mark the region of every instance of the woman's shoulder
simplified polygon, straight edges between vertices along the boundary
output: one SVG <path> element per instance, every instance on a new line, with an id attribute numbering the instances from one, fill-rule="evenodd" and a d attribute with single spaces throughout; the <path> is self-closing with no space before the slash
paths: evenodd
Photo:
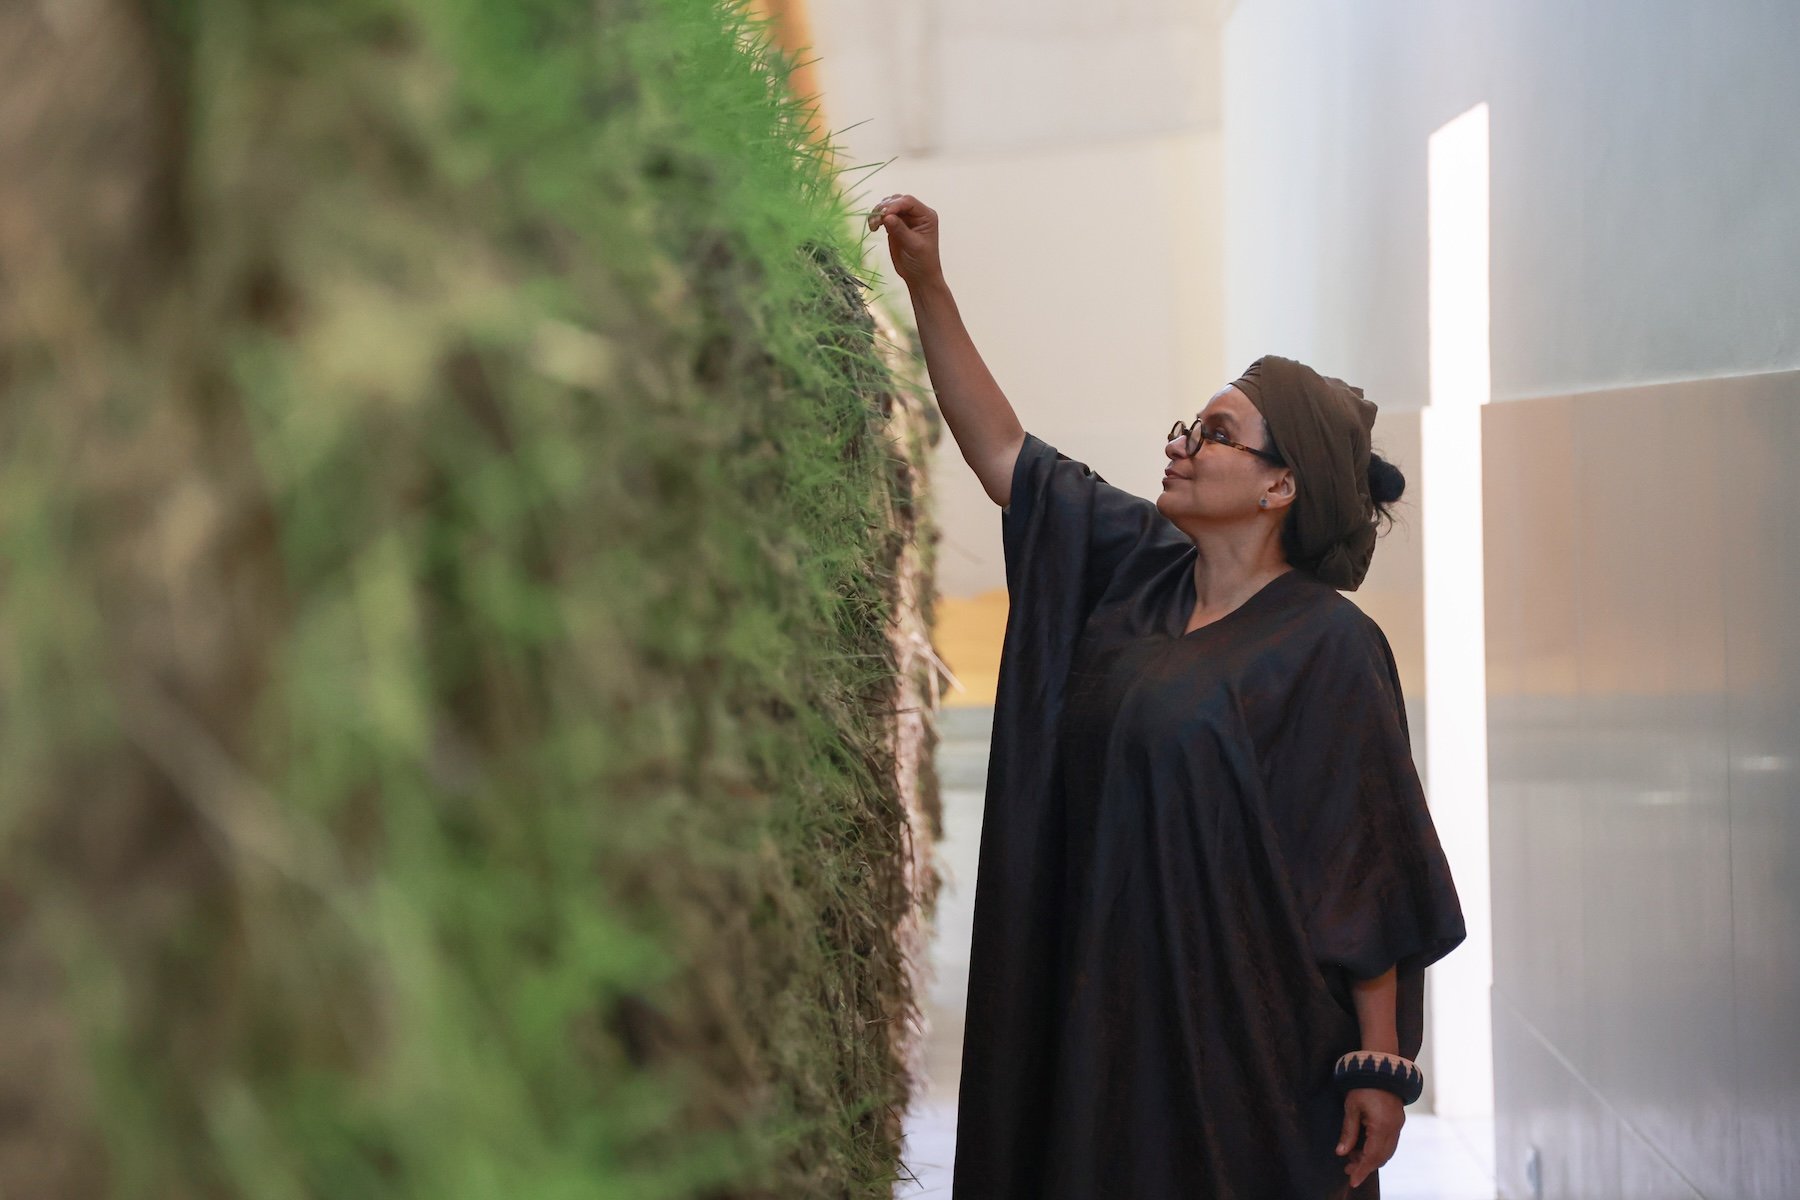
<path id="1" fill-rule="evenodd" d="M 1392 652 L 1383 627 L 1365 609 L 1336 588 L 1296 567 L 1296 604 L 1305 615 L 1308 624 L 1318 632 L 1321 645 L 1342 652 L 1372 654 L 1378 659 L 1391 658 Z"/>
<path id="2" fill-rule="evenodd" d="M 1114 485 L 1086 462 L 1069 456 L 1038 435 L 1028 430 L 1015 463 L 1009 502 L 1001 511 L 1009 526 L 1047 525 L 1056 537 L 1082 532 L 1103 563 L 1111 566 L 1135 550 L 1147 547 L 1157 551 L 1189 542 L 1161 512 L 1155 501 Z"/>

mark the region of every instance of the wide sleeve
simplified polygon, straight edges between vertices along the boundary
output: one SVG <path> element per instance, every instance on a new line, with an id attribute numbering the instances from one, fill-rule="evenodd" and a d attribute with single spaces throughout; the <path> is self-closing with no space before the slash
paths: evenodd
<path id="1" fill-rule="evenodd" d="M 1130 552 L 1148 539 L 1169 540 L 1170 533 L 1183 538 L 1151 501 L 1113 486 L 1081 462 L 1069 458 L 1035 435 L 1027 433 L 1015 463 L 1008 506 L 1001 510 L 1007 586 L 1015 605 L 1025 596 L 1034 603 L 1051 600 L 1050 609 L 1070 623 L 1071 634 L 1090 613 Z"/>
<path id="2" fill-rule="evenodd" d="M 1397 1022 L 1401 1054 L 1415 1058 L 1423 1038 L 1423 970 L 1458 946 L 1467 936 L 1460 902 L 1412 756 L 1398 672 L 1387 639 L 1376 624 L 1359 611 L 1336 631 L 1306 671 L 1305 683 L 1289 711 L 1295 715 L 1275 776 L 1295 843 L 1290 863 L 1306 937 L 1315 962 L 1347 994 L 1347 981 L 1376 978 L 1392 966 L 1397 972 Z"/>
<path id="3" fill-rule="evenodd" d="M 1001 512 L 1009 606 L 997 683 L 975 890 L 961 1078 L 981 1085 L 965 1087 L 958 1110 L 958 1143 L 982 1149 L 957 1161 L 957 1193 L 1025 1195 L 1011 1170 L 1028 1171 L 1043 1157 L 1037 1140 L 1054 1087 L 1056 1062 L 1044 1052 L 1058 1037 L 1056 997 L 1064 986 L 1059 964 L 1069 904 L 1068 831 L 1056 744 L 1071 661 L 1085 622 L 1111 583 L 1130 588 L 1148 557 L 1131 553 L 1136 547 L 1167 547 L 1186 537 L 1147 500 L 1124 492 L 1028 432 L 1015 463 L 1009 503 Z"/>

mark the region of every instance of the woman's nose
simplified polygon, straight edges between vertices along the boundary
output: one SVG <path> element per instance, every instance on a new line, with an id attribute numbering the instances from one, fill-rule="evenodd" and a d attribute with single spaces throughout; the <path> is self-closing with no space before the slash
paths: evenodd
<path id="1" fill-rule="evenodd" d="M 1185 456 L 1185 437 L 1177 436 L 1169 439 L 1165 445 L 1165 456 L 1172 460 Z"/>

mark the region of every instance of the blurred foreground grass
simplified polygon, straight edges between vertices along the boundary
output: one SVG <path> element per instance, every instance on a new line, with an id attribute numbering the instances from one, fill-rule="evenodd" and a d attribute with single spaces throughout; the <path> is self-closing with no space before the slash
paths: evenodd
<path id="1" fill-rule="evenodd" d="M 899 667 L 887 639 L 899 553 L 926 531 L 912 488 L 921 445 L 891 443 L 883 413 L 899 390 L 861 304 L 845 202 L 780 83 L 790 67 L 740 5 L 696 0 L 95 0 L 90 5 L 12 5 L 0 23 L 0 166 L 10 179 L 0 216 L 0 900 L 0 1195 L 78 1197 L 886 1197 L 906 1086 L 894 1032 L 914 1011 L 895 925 L 921 901 L 902 868 L 908 831 L 887 736 Z"/>

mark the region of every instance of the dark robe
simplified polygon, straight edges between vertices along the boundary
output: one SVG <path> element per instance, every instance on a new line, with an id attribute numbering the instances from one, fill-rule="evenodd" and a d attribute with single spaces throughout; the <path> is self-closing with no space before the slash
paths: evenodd
<path id="1" fill-rule="evenodd" d="M 1399 1052 L 1416 1059 L 1423 1034 L 1423 971 L 1465 938 L 1460 906 L 1412 759 L 1395 660 L 1379 625 L 1335 589 L 1292 568 L 1221 619 L 1185 634 L 1195 601 L 1195 545 L 1147 500 L 1120 490 L 1028 433 L 1002 519 L 1010 607 L 998 684 L 976 892 L 954 1174 L 955 1200 L 1323 1200 L 1351 1195 L 1337 1144 L 1345 1109 L 1330 1080 L 1338 1056 L 1363 1046 L 1350 983 L 1396 967 Z M 1373 1175 L 1354 1198 L 1380 1195 Z"/>

